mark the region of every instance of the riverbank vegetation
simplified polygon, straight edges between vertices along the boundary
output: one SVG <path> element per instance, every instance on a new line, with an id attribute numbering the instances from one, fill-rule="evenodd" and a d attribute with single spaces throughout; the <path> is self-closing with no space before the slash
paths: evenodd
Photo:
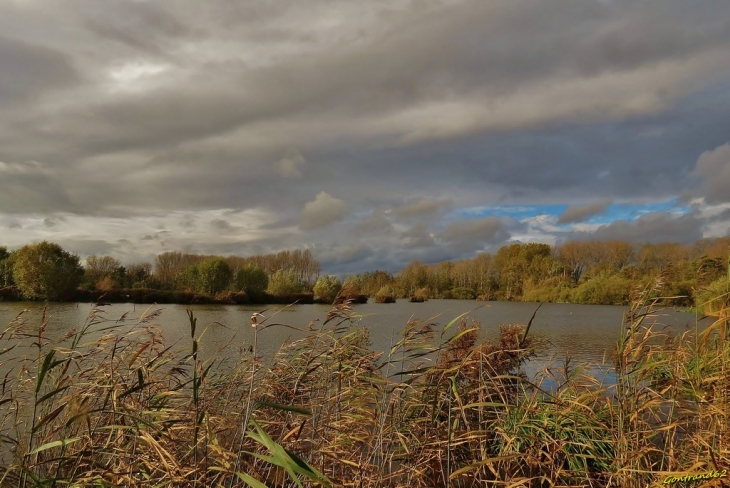
<path id="1" fill-rule="evenodd" d="M 206 328 L 189 312 L 189 340 L 182 350 L 173 350 L 154 323 L 158 312 L 151 311 L 138 318 L 107 317 L 102 306 L 93 310 L 87 321 L 60 338 L 47 337 L 48 322 L 26 323 L 21 313 L 0 335 L 0 365 L 4 373 L 0 401 L 0 437 L 3 447 L 1 486 L 276 487 L 531 487 L 580 486 L 633 488 L 662 485 L 666 477 L 713 472 L 725 474 L 730 466 L 730 349 L 726 308 L 720 311 L 722 318 L 706 329 L 673 337 L 665 334 L 657 305 L 663 283 L 657 281 L 636 299 L 617 332 L 615 359 L 601 379 L 589 374 L 590 366 L 563 362 L 528 376 L 524 369 L 541 345 L 530 333 L 530 324 L 502 326 L 497 340 L 479 341 L 478 324 L 461 315 L 445 325 L 416 319 L 406 324 L 388 352 L 370 350 L 368 330 L 361 327 L 348 304 L 336 307 L 300 340 L 284 345 L 274 357 L 258 357 L 257 344 L 266 339 L 269 313 L 252 317 L 255 335 L 234 364 L 220 362 L 215 351 L 207 351 L 200 340 Z"/>
<path id="2" fill-rule="evenodd" d="M 308 250 L 283 251 L 278 253 L 245 257 L 233 256 L 210 256 L 168 251 L 157 256 L 154 262 L 123 265 L 111 256 L 88 256 L 83 265 L 77 256 L 52 243 L 29 244 L 11 252 L 0 246 L 0 299 L 91 301 L 104 296 L 107 301 L 140 300 L 147 303 L 288 303 L 292 301 L 331 303 L 337 296 L 360 300 L 368 298 L 383 302 L 406 298 L 420 301 L 433 298 L 499 300 L 627 305 L 633 288 L 648 285 L 661 277 L 663 304 L 687 308 L 709 304 L 708 312 L 720 305 L 706 299 L 728 289 L 728 255 L 730 237 L 700 241 L 692 245 L 672 244 L 651 244 L 635 245 L 619 241 L 577 241 L 554 246 L 535 243 L 515 243 L 501 248 L 494 254 L 482 253 L 470 259 L 429 264 L 413 261 L 395 274 L 380 269 L 342 277 L 322 275 L 320 264 Z"/>

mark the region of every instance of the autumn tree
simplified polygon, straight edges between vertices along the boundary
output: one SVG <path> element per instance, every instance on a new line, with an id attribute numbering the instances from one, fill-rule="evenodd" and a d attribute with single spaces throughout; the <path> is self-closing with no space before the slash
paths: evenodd
<path id="1" fill-rule="evenodd" d="M 462 260 L 454 263 L 450 266 L 449 273 L 452 288 L 471 288 L 474 284 L 474 269 L 470 260 Z"/>
<path id="2" fill-rule="evenodd" d="M 275 253 L 251 256 L 243 258 L 244 263 L 236 266 L 237 269 L 246 265 L 250 265 L 262 269 L 269 276 L 280 270 L 290 270 L 295 276 L 298 282 L 309 288 L 315 283 L 320 273 L 320 264 L 313 256 L 310 250 L 282 251 Z"/>
<path id="3" fill-rule="evenodd" d="M 176 289 L 178 284 L 177 281 L 188 268 L 201 262 L 206 257 L 201 255 L 184 253 L 177 251 L 173 251 L 160 254 L 155 258 L 154 275 L 156 281 L 162 289 Z"/>
<path id="4" fill-rule="evenodd" d="M 232 272 L 230 267 L 222 257 L 210 257 L 203 260 L 197 267 L 198 271 L 197 284 L 198 289 L 202 292 L 211 295 L 227 290 L 230 284 L 232 277 Z"/>
<path id="5" fill-rule="evenodd" d="M 152 276 L 152 265 L 148 262 L 142 262 L 140 263 L 135 263 L 127 266 L 124 275 L 124 286 L 128 288 L 146 288 L 151 280 Z"/>
<path id="6" fill-rule="evenodd" d="M 12 275 L 13 262 L 14 253 L 8 252 L 6 247 L 0 245 L 0 288 L 12 286 L 14 283 Z"/>
<path id="7" fill-rule="evenodd" d="M 428 284 L 430 276 L 429 268 L 420 261 L 414 260 L 409 263 L 398 275 L 397 282 L 399 286 L 406 295 L 411 295 L 417 290 L 426 287 Z"/>
<path id="8" fill-rule="evenodd" d="M 44 242 L 24 246 L 16 252 L 13 268 L 13 275 L 19 290 L 24 298 L 55 300 L 60 298 L 76 289 L 81 282 L 84 272 L 80 264 L 78 256 L 65 251 L 59 244 Z"/>
<path id="9" fill-rule="evenodd" d="M 321 302 L 332 303 L 342 288 L 342 284 L 337 277 L 329 275 L 321 275 L 314 286 L 313 290 L 314 294 Z"/>
<path id="10" fill-rule="evenodd" d="M 166 252 L 156 256 L 154 269 L 155 277 L 163 288 L 171 287 L 177 274 L 180 271 L 182 258 L 182 253 L 175 251 L 171 252 Z"/>
<path id="11" fill-rule="evenodd" d="M 605 261 L 616 271 L 620 271 L 634 262 L 635 256 L 634 246 L 628 242 L 620 241 L 609 241 L 605 243 Z"/>
<path id="12" fill-rule="evenodd" d="M 552 249 L 548 244 L 532 243 L 522 244 L 517 242 L 499 249 L 494 258 L 494 263 L 499 273 L 500 289 L 504 291 L 506 299 L 521 298 L 525 284 L 529 282 L 533 284 L 550 275 L 552 267 Z"/>
<path id="13" fill-rule="evenodd" d="M 430 267 L 431 269 L 431 274 L 430 287 L 436 297 L 439 297 L 452 288 L 452 271 L 454 268 L 454 264 L 450 261 L 444 261 Z"/>
<path id="14" fill-rule="evenodd" d="M 358 295 L 364 294 L 362 286 L 362 275 L 354 275 L 346 278 L 343 283 L 340 293 L 341 297 L 354 297 Z"/>
<path id="15" fill-rule="evenodd" d="M 262 295 L 266 290 L 269 283 L 269 279 L 267 275 L 262 269 L 252 265 L 247 265 L 237 271 L 235 279 L 235 286 L 237 290 L 243 291 L 248 295 L 253 297 Z"/>
<path id="16" fill-rule="evenodd" d="M 396 281 L 392 274 L 384 270 L 376 270 L 374 271 L 368 271 L 351 277 L 351 281 L 357 282 L 358 294 L 364 294 L 370 296 L 376 296 L 380 289 L 386 286 L 391 285 Z"/>
<path id="17" fill-rule="evenodd" d="M 186 291 L 190 292 L 199 290 L 199 269 L 197 265 L 190 265 L 183 271 L 177 274 L 175 278 L 175 285 L 177 290 Z"/>
<path id="18" fill-rule="evenodd" d="M 320 273 L 320 265 L 313 257 L 312 252 L 308 249 L 303 250 L 296 250 L 291 253 L 291 262 L 288 267 L 296 272 L 298 281 L 308 288 L 313 286 L 318 278 Z"/>
<path id="19" fill-rule="evenodd" d="M 84 280 L 90 288 L 106 289 L 122 284 L 119 279 L 119 272 L 122 267 L 120 262 L 116 259 L 110 256 L 100 256 L 92 255 L 87 257 L 84 276 Z M 109 283 L 101 285 L 105 281 Z"/>
<path id="20" fill-rule="evenodd" d="M 289 269 L 286 270 L 282 269 L 275 272 L 269 277 L 269 281 L 267 291 L 269 294 L 277 296 L 285 296 L 303 292 L 303 285 L 298 280 L 298 274 L 296 271 Z"/>
<path id="21" fill-rule="evenodd" d="M 566 277 L 570 277 L 576 284 L 580 281 L 584 274 L 593 273 L 605 262 L 605 243 L 598 241 L 572 241 L 559 246 L 556 251 L 559 262 L 562 266 Z"/>

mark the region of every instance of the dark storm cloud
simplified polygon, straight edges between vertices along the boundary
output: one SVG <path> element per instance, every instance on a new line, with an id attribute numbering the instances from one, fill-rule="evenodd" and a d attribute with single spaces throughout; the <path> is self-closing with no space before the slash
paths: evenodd
<path id="1" fill-rule="evenodd" d="M 438 239 L 447 244 L 452 251 L 459 253 L 464 253 L 482 250 L 489 245 L 497 245 L 505 243 L 510 237 L 510 233 L 508 228 L 503 221 L 495 217 L 489 217 L 485 218 L 465 221 L 451 224 L 437 235 Z"/>
<path id="2" fill-rule="evenodd" d="M 730 208 L 728 208 L 708 218 L 709 223 L 710 222 L 721 222 L 730 221 Z"/>
<path id="3" fill-rule="evenodd" d="M 300 222 L 299 215 L 292 215 L 285 218 L 262 224 L 260 228 L 264 230 L 279 230 L 298 226 Z"/>
<path id="4" fill-rule="evenodd" d="M 195 227 L 196 223 L 195 218 L 191 215 L 184 215 L 180 221 L 181 228 L 182 227 L 186 229 L 191 229 Z"/>
<path id="5" fill-rule="evenodd" d="M 225 233 L 233 233 L 240 229 L 233 225 L 229 222 L 225 220 L 221 219 L 216 219 L 210 222 L 211 227 L 220 232 Z"/>
<path id="6" fill-rule="evenodd" d="M 47 212 L 54 211 L 59 208 L 74 209 L 78 208 L 76 204 L 66 190 L 58 184 L 56 180 L 51 176 L 43 174 L 4 174 L 0 165 L 0 211 L 12 213 L 26 211 L 30 209 Z"/>
<path id="7" fill-rule="evenodd" d="M 117 244 L 111 243 L 105 240 L 95 239 L 78 239 L 71 238 L 67 239 L 54 239 L 65 249 L 71 250 L 83 258 L 92 255 L 110 255 L 115 253 L 118 248 Z"/>
<path id="8" fill-rule="evenodd" d="M 174 231 L 164 244 L 182 250 L 275 250 L 332 241 L 347 249 L 364 246 L 373 252 L 361 262 L 393 265 L 407 259 L 391 249 L 407 243 L 408 251 L 428 259 L 468 252 L 507 241 L 516 229 L 497 221 L 460 221 L 450 211 L 472 206 L 554 203 L 571 204 L 560 223 L 577 223 L 602 210 L 605 200 L 666 200 L 684 192 L 715 202 L 727 201 L 726 127 L 730 125 L 727 67 L 730 63 L 730 2 L 699 0 L 690 7 L 681 0 L 545 0 L 437 1 L 427 2 L 287 0 L 276 2 L 172 1 L 144 2 L 80 0 L 64 4 L 30 0 L 0 4 L 0 108 L 0 152 L 0 213 L 67 211 L 80 216 L 144 217 L 154 213 Z M 205 214 L 219 209 L 261 210 L 262 214 L 246 224 L 226 213 Z M 639 221 L 613 226 L 612 233 L 636 233 Z M 221 242 L 239 232 L 256 243 Z M 329 261 L 342 268 L 357 262 L 333 257 Z M 206 241 L 198 233 L 203 227 L 214 230 Z M 690 236 L 699 232 L 685 221 Z M 138 237 L 155 233 L 146 226 Z M 53 231 L 66 232 L 69 222 Z"/>
<path id="9" fill-rule="evenodd" d="M 359 220 L 355 227 L 355 232 L 362 235 L 371 235 L 373 234 L 378 235 L 390 233 L 393 229 L 393 224 L 385 215 L 382 210 L 375 210 L 372 214 L 362 218 Z"/>
<path id="10" fill-rule="evenodd" d="M 431 216 L 450 206 L 451 202 L 450 200 L 440 200 L 423 198 L 409 203 L 408 203 L 394 209 L 393 213 L 398 217 L 406 218 L 413 217 L 418 217 Z"/>
<path id="11" fill-rule="evenodd" d="M 431 235 L 427 230 L 426 225 L 422 224 L 417 224 L 400 234 L 402 238 L 406 240 L 404 246 L 409 249 L 418 248 L 427 248 L 436 245 L 435 241 Z"/>
<path id="12" fill-rule="evenodd" d="M 550 77 L 591 76 L 615 70 L 629 70 L 648 63 L 679 59 L 686 55 L 715 47 L 724 41 L 721 24 L 707 23 L 701 31 L 681 23 L 673 13 L 674 7 L 655 4 L 657 11 L 631 6 L 608 8 L 597 3 L 467 2 L 458 5 L 389 12 L 390 16 L 379 28 L 383 35 L 342 44 L 311 53 L 307 60 L 294 60 L 255 69 L 229 62 L 201 64 L 196 75 L 187 76 L 155 95 L 100 106 L 90 121 L 103 122 L 108 117 L 127 130 L 137 126 L 137 135 L 128 139 L 118 132 L 118 146 L 145 143 L 143 135 L 156 142 L 174 141 L 174 134 L 185 137 L 225 131 L 249 121 L 284 113 L 289 115 L 346 110 L 349 116 L 388 111 L 435 99 L 470 99 L 476 91 L 496 94 L 513 92 L 517 86 Z M 143 43 L 162 35 L 179 41 L 224 41 L 237 36 L 244 43 L 249 40 L 243 29 L 224 34 L 213 32 L 205 22 L 212 16 L 198 17 L 200 9 L 185 2 L 166 12 L 143 3 L 116 4 L 106 23 L 123 25 L 128 37 Z M 302 42 L 280 30 L 280 42 Z M 266 15 L 281 15 L 283 8 L 261 14 L 275 25 L 277 20 Z M 224 8 L 212 1 L 207 11 L 219 14 Z M 711 18 L 710 14 L 692 13 L 698 23 Z M 550 19 L 566 23 L 571 28 L 555 29 Z M 154 123 L 164 115 L 168 131 Z M 524 35 L 528 23 L 533 38 Z M 325 7 L 315 2 L 314 12 Z M 532 22 L 532 18 L 543 18 L 546 22 Z M 250 23 L 242 16 L 243 26 Z M 235 57 L 224 51 L 221 56 Z M 199 86 L 195 90 L 185 83 Z"/>
<path id="13" fill-rule="evenodd" d="M 331 260 L 329 261 L 325 258 L 325 262 L 332 262 L 335 264 L 347 264 L 363 260 L 370 256 L 373 252 L 371 248 L 365 245 L 355 245 L 353 246 L 339 247 L 333 255 Z"/>
<path id="14" fill-rule="evenodd" d="M 557 223 L 560 224 L 565 224 L 585 221 L 594 216 L 602 213 L 606 210 L 611 201 L 601 201 L 591 204 L 576 206 L 571 206 L 566 209 L 564 213 L 559 216 Z"/>
<path id="15" fill-rule="evenodd" d="M 621 220 L 601 226 L 593 232 L 579 232 L 569 235 L 566 240 L 577 239 L 618 240 L 639 243 L 651 242 L 658 243 L 692 243 L 702 238 L 703 220 L 693 214 L 676 215 L 663 212 L 657 212 L 644 215 L 632 221 Z"/>
<path id="16" fill-rule="evenodd" d="M 69 57 L 63 53 L 49 47 L 29 43 L 0 36 L 0 65 L 2 72 L 0 79 L 0 106 L 17 106 L 41 96 L 51 91 L 67 87 L 79 82 L 80 78 Z"/>
<path id="17" fill-rule="evenodd" d="M 166 43 L 186 38 L 194 35 L 195 29 L 184 24 L 175 17 L 174 10 L 167 11 L 160 8 L 156 4 L 137 2 L 132 5 L 126 2 L 112 1 L 105 4 L 103 9 L 92 10 L 81 19 L 81 23 L 98 38 L 102 40 L 117 42 L 136 52 L 145 52 L 156 55 L 163 55 L 166 51 L 164 47 Z"/>

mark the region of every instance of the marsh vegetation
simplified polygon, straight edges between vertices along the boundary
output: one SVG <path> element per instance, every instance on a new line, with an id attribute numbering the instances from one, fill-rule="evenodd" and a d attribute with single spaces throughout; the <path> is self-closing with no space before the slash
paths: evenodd
<path id="1" fill-rule="evenodd" d="M 286 344 L 269 358 L 258 353 L 274 310 L 252 318 L 254 338 L 235 364 L 220 364 L 214 351 L 203 354 L 201 338 L 206 332 L 189 313 L 187 346 L 167 344 L 152 312 L 129 322 L 127 317 L 108 319 L 102 307 L 94 308 L 87 321 L 57 340 L 46 337 L 47 320 L 30 324 L 21 313 L 1 334 L 0 358 L 4 376 L 0 401 L 0 433 L 5 447 L 1 479 L 6 486 L 192 486 L 244 487 L 325 486 L 380 487 L 564 486 L 631 487 L 661 486 L 665 476 L 725 469 L 730 465 L 730 352 L 726 307 L 713 325 L 671 338 L 653 326 L 663 283 L 655 283 L 637 296 L 622 325 L 617 323 L 613 382 L 604 384 L 577 365 L 569 362 L 528 375 L 525 367 L 541 346 L 530 330 L 532 323 L 503 325 L 496 340 L 478 341 L 478 324 L 461 315 L 440 326 L 429 321 L 409 321 L 386 352 L 371 350 L 368 330 L 358 325 L 356 314 L 348 304 L 337 306 L 312 327 L 290 324 L 303 330 L 301 338 Z"/>

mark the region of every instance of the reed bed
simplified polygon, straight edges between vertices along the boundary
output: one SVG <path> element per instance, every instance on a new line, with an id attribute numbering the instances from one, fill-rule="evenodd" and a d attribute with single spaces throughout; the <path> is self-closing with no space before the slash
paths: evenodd
<path id="1" fill-rule="evenodd" d="M 256 342 L 266 336 L 267 314 L 252 316 L 255 338 L 235 365 L 219 364 L 214 350 L 202 355 L 198 319 L 189 313 L 189 341 L 182 352 L 167 345 L 151 311 L 138 319 L 109 320 L 101 307 L 94 309 L 85 324 L 54 341 L 46 337 L 47 321 L 28 325 L 21 314 L 0 335 L 0 360 L 3 376 L 0 400 L 0 439 L 3 443 L 1 486 L 278 487 L 623 487 L 667 486 L 669 479 L 687 474 L 718 474 L 715 478 L 694 482 L 693 486 L 728 486 L 730 478 L 721 476 L 730 465 L 730 346 L 727 339 L 727 309 L 712 326 L 673 338 L 661 329 L 654 288 L 644 291 L 631 308 L 618 335 L 612 384 L 605 384 L 568 362 L 528 378 L 523 368 L 541 344 L 530 335 L 530 325 L 503 325 L 496 341 L 478 341 L 479 324 L 461 315 L 442 327 L 429 320 L 408 322 L 388 352 L 371 351 L 369 337 L 348 303 L 335 306 L 316 330 L 309 330 L 304 338 L 284 345 L 273 358 L 260 358 Z"/>

